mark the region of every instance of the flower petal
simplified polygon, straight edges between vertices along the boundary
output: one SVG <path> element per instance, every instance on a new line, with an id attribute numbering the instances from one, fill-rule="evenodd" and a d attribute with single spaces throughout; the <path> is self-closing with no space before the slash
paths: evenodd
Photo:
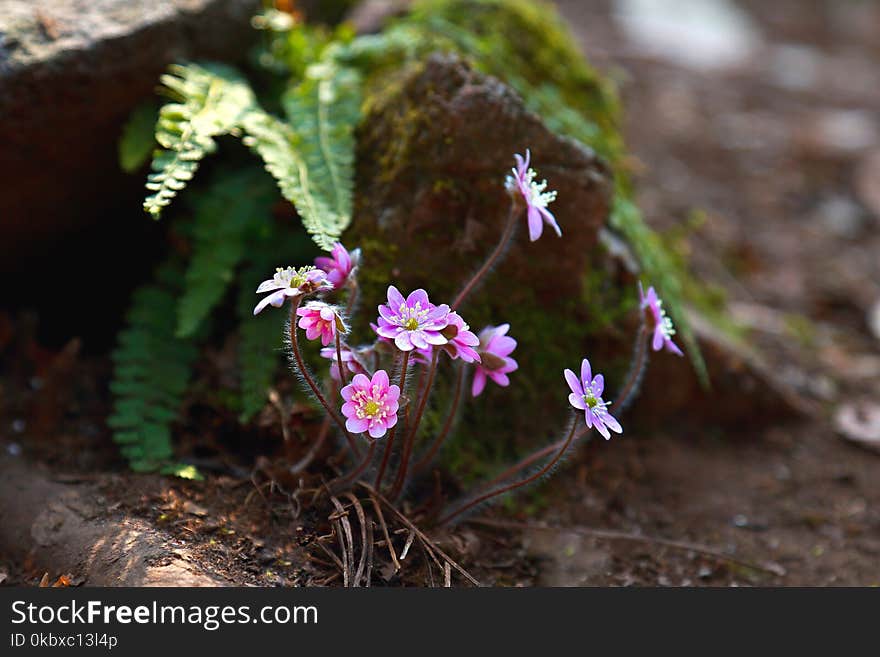
<path id="1" fill-rule="evenodd" d="M 573 394 L 580 397 L 584 395 L 584 390 L 581 382 L 573 371 L 569 369 L 564 369 L 564 375 L 565 379 L 569 386 Z M 575 407 L 583 409 L 583 406 Z"/>
<path id="2" fill-rule="evenodd" d="M 419 332 L 421 336 L 428 344 L 435 345 L 443 345 L 447 344 L 448 340 L 441 333 L 434 331 L 422 331 Z"/>
<path id="3" fill-rule="evenodd" d="M 286 283 L 280 283 L 273 278 L 264 281 L 260 284 L 256 290 L 257 294 L 287 287 Z"/>
<path id="4" fill-rule="evenodd" d="M 258 303 L 253 312 L 254 316 L 258 314 L 267 306 L 270 305 L 277 307 L 283 305 L 285 298 L 284 290 L 279 290 L 265 297 Z"/>
<path id="5" fill-rule="evenodd" d="M 394 338 L 395 344 L 399 350 L 404 351 L 410 351 L 414 349 L 414 346 L 411 340 L 409 332 L 401 330 Z"/>
<path id="6" fill-rule="evenodd" d="M 352 380 L 352 384 L 356 390 L 364 390 L 368 389 L 371 385 L 371 381 L 366 375 L 362 374 L 356 374 Z"/>
<path id="7" fill-rule="evenodd" d="M 385 422 L 373 422 L 369 428 L 369 435 L 373 438 L 378 438 L 384 435 L 387 430 Z"/>
<path id="8" fill-rule="evenodd" d="M 419 288 L 411 292 L 406 299 L 406 305 L 411 307 L 419 303 L 423 309 L 428 308 L 430 304 L 427 293 L 424 289 Z"/>
<path id="9" fill-rule="evenodd" d="M 365 418 L 349 418 L 346 422 L 346 427 L 350 432 L 355 433 L 362 433 L 367 430 L 369 425 L 369 421 Z"/>
<path id="10" fill-rule="evenodd" d="M 665 341 L 665 345 L 667 350 L 680 356 L 685 356 L 681 350 L 671 339 L 667 338 Z"/>
<path id="11" fill-rule="evenodd" d="M 611 415 L 606 413 L 606 415 L 602 418 L 604 425 L 613 431 L 619 434 L 623 434 L 622 428 L 618 421 Z"/>
<path id="12" fill-rule="evenodd" d="M 530 241 L 534 242 L 540 238 L 543 230 L 543 224 L 540 213 L 536 207 L 528 205 L 527 219 Z"/>
<path id="13" fill-rule="evenodd" d="M 664 338 L 664 334 L 659 324 L 654 331 L 652 343 L 652 348 L 654 351 L 658 351 L 663 348 Z"/>
<path id="14" fill-rule="evenodd" d="M 382 305 L 378 306 L 378 312 L 381 318 L 394 325 L 399 316 L 392 308 L 387 305 Z"/>
<path id="15" fill-rule="evenodd" d="M 588 359 L 584 358 L 582 361 L 581 370 L 581 381 L 587 384 L 592 381 L 592 375 L 590 363 Z"/>
<path id="16" fill-rule="evenodd" d="M 382 390 L 388 389 L 390 383 L 388 375 L 385 370 L 377 370 L 373 376 L 372 380 L 371 385 L 379 385 Z"/>
<path id="17" fill-rule="evenodd" d="M 425 349 L 428 347 L 428 343 L 426 340 L 426 334 L 421 331 L 411 331 L 409 334 L 410 343 L 418 349 Z"/>
<path id="18" fill-rule="evenodd" d="M 388 289 L 387 293 L 387 297 L 389 305 L 392 309 L 397 310 L 400 306 L 405 304 L 405 299 L 399 291 L 395 286 L 391 285 Z"/>
<path id="19" fill-rule="evenodd" d="M 539 208 L 539 212 L 540 212 L 544 220 L 548 225 L 552 227 L 559 237 L 562 237 L 562 232 L 554 216 L 550 211 L 545 208 Z"/>
<path id="20" fill-rule="evenodd" d="M 600 398 L 604 390 L 604 378 L 602 374 L 596 374 L 591 383 L 594 395 Z"/>
<path id="21" fill-rule="evenodd" d="M 477 368 L 474 374 L 471 393 L 474 398 L 480 395 L 484 389 L 486 384 L 486 378 L 485 371 L 481 368 Z"/>
<path id="22" fill-rule="evenodd" d="M 573 393 L 571 393 L 568 398 L 570 404 L 575 408 L 579 410 L 586 410 L 586 406 L 583 400 L 583 396 Z"/>

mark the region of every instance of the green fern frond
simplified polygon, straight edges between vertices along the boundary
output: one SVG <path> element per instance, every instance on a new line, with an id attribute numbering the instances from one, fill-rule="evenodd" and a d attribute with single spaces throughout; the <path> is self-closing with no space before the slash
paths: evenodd
<path id="1" fill-rule="evenodd" d="M 321 248 L 329 250 L 338 239 L 343 227 L 347 226 L 350 218 L 341 216 L 332 208 L 321 194 L 321 186 L 313 180 L 307 162 L 297 148 L 297 137 L 291 128 L 281 120 L 259 109 L 254 109 L 245 116 L 242 123 L 245 134 L 244 143 L 251 148 L 263 159 L 266 169 L 276 180 L 283 196 L 294 204 L 307 231 Z"/>
<path id="2" fill-rule="evenodd" d="M 359 74 L 353 69 L 328 62 L 321 62 L 308 67 L 304 80 L 285 95 L 282 102 L 289 122 L 293 127 L 297 138 L 296 145 L 308 168 L 315 193 L 333 210 L 340 223 L 327 229 L 326 233 L 339 236 L 351 221 L 354 174 L 354 160 L 355 146 L 354 129 L 360 119 L 361 83 Z"/>
<path id="3" fill-rule="evenodd" d="M 174 102 L 162 106 L 156 128 L 156 139 L 164 149 L 156 152 L 146 187 L 153 192 L 144 202 L 144 209 L 157 219 L 161 211 L 192 178 L 198 168 L 200 160 L 216 149 L 215 137 L 236 131 L 244 114 L 255 105 L 255 97 L 246 80 L 234 68 L 214 63 L 201 65 L 192 64 L 171 66 L 169 73 L 162 76 L 163 90 Z"/>
<path id="4" fill-rule="evenodd" d="M 118 346 L 113 354 L 114 374 L 110 388 L 114 398 L 114 410 L 108 421 L 123 454 L 134 471 L 154 471 L 169 464 L 173 456 L 170 425 L 177 418 L 179 404 L 190 377 L 190 370 L 197 353 L 192 343 L 174 337 L 175 309 L 180 277 L 179 267 L 166 263 L 157 272 L 155 283 L 144 286 L 135 292 L 127 317 L 126 328 L 120 333 Z"/>
<path id="5" fill-rule="evenodd" d="M 223 171 L 213 183 L 192 196 L 191 203 L 194 217 L 192 255 L 184 278 L 184 292 L 178 301 L 176 336 L 191 337 L 223 296 L 234 277 L 236 268 L 245 255 L 246 237 L 249 230 L 265 222 L 269 215 L 273 198 L 273 190 L 264 174 L 257 169 L 235 172 Z"/>

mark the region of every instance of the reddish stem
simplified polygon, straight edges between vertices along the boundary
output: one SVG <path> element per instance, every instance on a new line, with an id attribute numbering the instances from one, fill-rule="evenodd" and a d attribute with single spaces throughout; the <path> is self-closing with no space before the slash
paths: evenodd
<path id="1" fill-rule="evenodd" d="M 451 305 L 451 310 L 456 310 L 470 293 L 498 260 L 499 260 L 512 237 L 516 226 L 518 203 L 512 200 L 507 222 L 499 242 L 493 251 L 484 263 L 462 290 Z"/>
<path id="2" fill-rule="evenodd" d="M 539 479 L 553 468 L 561 459 L 574 439 L 577 425 L 576 418 L 573 418 L 571 428 L 566 439 L 553 459 L 543 466 L 540 470 L 521 481 L 512 483 L 499 489 L 488 492 L 467 503 L 439 519 L 437 524 L 441 525 L 445 524 L 456 517 L 478 505 L 490 499 L 514 490 L 518 488 L 529 484 Z"/>
<path id="3" fill-rule="evenodd" d="M 440 349 L 434 346 L 426 383 L 420 399 L 419 405 L 414 419 L 410 424 L 408 433 L 404 443 L 402 458 L 398 469 L 398 473 L 391 491 L 390 498 L 393 502 L 400 493 L 405 482 L 409 464 L 415 439 L 434 381 Z"/>
<path id="4" fill-rule="evenodd" d="M 292 305 L 290 327 L 290 334 L 292 351 L 298 368 L 309 387 L 327 412 L 334 420 L 343 432 L 353 452 L 356 456 L 360 456 L 360 451 L 346 427 L 344 422 L 339 414 L 331 407 L 315 382 L 311 374 L 306 367 L 301 354 L 298 339 L 296 327 L 296 311 L 300 304 L 302 297 L 298 297 L 296 301 Z"/>
<path id="5" fill-rule="evenodd" d="M 381 464 L 375 481 L 374 488 L 379 489 L 387 467 L 392 449 L 397 428 L 400 422 L 398 418 L 398 422 L 393 426 L 389 432 L 387 441 Z M 405 383 L 410 352 L 405 350 L 403 357 L 399 386 L 401 395 L 405 395 Z"/>
<path id="6" fill-rule="evenodd" d="M 426 453 L 415 465 L 415 471 L 420 471 L 430 464 L 447 437 L 453 424 L 459 402 L 463 391 L 465 375 L 465 368 L 460 365 L 458 369 L 458 375 L 453 399 L 451 403 L 445 423 L 441 431 L 435 439 Z"/>

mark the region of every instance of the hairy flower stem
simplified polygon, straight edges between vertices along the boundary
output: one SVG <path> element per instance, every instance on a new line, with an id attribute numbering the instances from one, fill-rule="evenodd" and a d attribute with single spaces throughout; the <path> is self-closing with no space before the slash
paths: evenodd
<path id="1" fill-rule="evenodd" d="M 465 368 L 459 364 L 457 378 L 453 400 L 450 405 L 445 423 L 440 432 L 422 458 L 415 464 L 414 469 L 417 472 L 422 470 L 430 464 L 447 437 L 454 421 L 464 386 L 465 376 Z"/>
<path id="2" fill-rule="evenodd" d="M 515 231 L 517 223 L 518 211 L 520 207 L 516 200 L 512 201 L 506 225 L 499 242 L 487 259 L 471 279 L 460 292 L 450 307 L 452 311 L 457 309 L 463 301 L 481 281 L 503 255 Z"/>
<path id="3" fill-rule="evenodd" d="M 290 336 L 292 352 L 298 368 L 301 374 L 311 390 L 328 413 L 334 420 L 340 428 L 346 437 L 350 448 L 355 456 L 360 456 L 360 451 L 351 435 L 348 431 L 343 420 L 328 402 L 320 390 L 306 366 L 302 357 L 299 345 L 296 324 L 296 311 L 299 307 L 301 298 L 291 305 Z"/>
<path id="4" fill-rule="evenodd" d="M 564 439 L 533 452 L 533 453 L 499 474 L 485 485 L 486 488 L 494 486 L 507 480 L 519 472 L 530 467 L 541 460 L 553 454 L 565 443 Z M 575 433 L 575 440 L 587 435 L 584 445 L 591 440 L 590 428 L 583 427 Z"/>
<path id="5" fill-rule="evenodd" d="M 344 387 L 347 383 L 347 376 L 345 372 L 346 369 L 342 360 L 341 343 L 341 338 L 338 329 L 335 336 L 335 344 L 337 360 L 337 364 L 339 373 L 341 387 Z"/>
<path id="6" fill-rule="evenodd" d="M 408 427 L 408 433 L 404 442 L 402 456 L 399 466 L 397 475 L 390 494 L 390 500 L 395 501 L 401 492 L 405 482 L 413 447 L 418 430 L 434 381 L 440 349 L 434 346 L 430 367 L 429 367 L 427 378 L 414 419 Z"/>
<path id="7" fill-rule="evenodd" d="M 577 423 L 576 418 L 573 418 L 569 432 L 555 456 L 539 470 L 525 479 L 507 485 L 503 487 L 486 493 L 441 517 L 436 524 L 442 525 L 471 509 L 493 498 L 529 484 L 539 479 L 549 472 L 563 457 L 574 439 L 576 433 Z"/>
<path id="8" fill-rule="evenodd" d="M 377 441 L 371 440 L 366 456 L 361 463 L 347 474 L 340 477 L 328 484 L 328 488 L 337 488 L 357 479 L 369 466 L 372 462 L 375 454 Z"/>
<path id="9" fill-rule="evenodd" d="M 358 288 L 357 283 L 352 280 L 349 283 L 349 294 L 347 299 L 345 312 L 347 317 L 351 317 L 358 297 Z"/>
<path id="10" fill-rule="evenodd" d="M 617 415 L 625 409 L 634 399 L 638 391 L 638 387 L 646 368 L 648 361 L 649 330 L 643 319 L 638 332 L 635 343 L 633 360 L 625 382 L 618 394 L 615 403 L 618 410 Z"/>
<path id="11" fill-rule="evenodd" d="M 399 424 L 399 420 L 389 431 L 385 449 L 380 467 L 373 487 L 379 490 L 389 461 L 393 446 L 397 428 Z M 410 352 L 406 350 L 403 354 L 399 386 L 402 395 L 405 394 L 405 385 Z"/>

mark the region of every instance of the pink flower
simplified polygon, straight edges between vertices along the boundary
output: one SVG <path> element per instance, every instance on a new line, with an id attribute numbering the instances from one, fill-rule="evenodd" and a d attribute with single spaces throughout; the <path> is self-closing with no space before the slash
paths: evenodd
<path id="1" fill-rule="evenodd" d="M 454 311 L 447 315 L 448 325 L 442 332 L 449 342 L 441 347 L 454 359 L 459 358 L 468 363 L 481 362 L 480 354 L 473 348 L 480 344 L 479 338 L 471 331 L 469 325 Z"/>
<path id="2" fill-rule="evenodd" d="M 363 374 L 356 374 L 351 383 L 341 389 L 341 395 L 345 402 L 342 407 L 342 412 L 346 419 L 346 428 L 353 433 L 368 432 L 372 438 L 378 438 L 384 435 L 386 431 L 397 423 L 397 413 L 399 406 L 400 387 L 396 385 L 389 385 L 389 379 L 385 370 L 378 370 L 371 379 Z"/>
<path id="3" fill-rule="evenodd" d="M 509 379 L 508 374 L 518 369 L 518 363 L 508 355 L 517 347 L 516 340 L 506 335 L 509 329 L 509 324 L 504 324 L 497 327 L 488 326 L 480 332 L 478 352 L 480 357 L 480 362 L 476 367 L 472 387 L 472 396 L 479 396 L 485 387 L 487 377 L 500 386 L 505 387 L 509 385 Z"/>
<path id="4" fill-rule="evenodd" d="M 336 309 L 332 306 L 320 301 L 312 301 L 297 309 L 296 313 L 300 318 L 298 326 L 306 331 L 306 336 L 310 341 L 320 337 L 323 346 L 330 345 L 335 339 L 337 332 L 346 333 L 347 329 Z"/>
<path id="5" fill-rule="evenodd" d="M 347 346 L 343 344 L 340 349 L 343 365 L 351 374 L 366 374 L 368 373 L 358 356 Z M 329 346 L 321 349 L 320 354 L 322 357 L 330 360 L 330 374 L 333 379 L 337 381 L 341 380 L 339 373 L 337 354 L 335 346 Z"/>
<path id="6" fill-rule="evenodd" d="M 642 311 L 647 310 L 646 315 L 649 322 L 649 327 L 653 330 L 652 347 L 654 351 L 658 351 L 665 347 L 669 351 L 683 357 L 682 350 L 672 341 L 672 337 L 676 332 L 670 319 L 662 307 L 662 300 L 658 297 L 652 285 L 645 294 L 639 281 L 640 307 Z"/>
<path id="7" fill-rule="evenodd" d="M 505 185 L 509 193 L 520 195 L 526 205 L 530 240 L 535 241 L 542 235 L 544 222 L 553 228 L 559 237 L 563 234 L 553 214 L 547 209 L 547 205 L 555 200 L 557 195 L 557 191 L 545 191 L 547 186 L 546 179 L 539 183 L 533 181 L 536 174 L 534 170 L 529 167 L 530 159 L 530 152 L 527 148 L 525 160 L 518 153 L 514 156 L 517 164 L 516 168 L 512 169 L 513 176 L 507 175 Z"/>
<path id="8" fill-rule="evenodd" d="M 405 299 L 395 286 L 389 286 L 387 293 L 388 304 L 379 306 L 378 327 L 376 331 L 379 336 L 393 340 L 400 351 L 411 351 L 415 349 L 424 349 L 431 345 L 445 345 L 448 340 L 441 332 L 446 328 L 449 308 L 446 304 L 436 306 L 429 301 L 427 293 L 422 289 L 415 290 Z"/>
<path id="9" fill-rule="evenodd" d="M 255 316 L 268 305 L 279 308 L 288 299 L 332 289 L 332 285 L 327 279 L 326 273 L 311 266 L 297 268 L 290 267 L 277 269 L 273 278 L 263 281 L 256 290 L 258 294 L 274 290 L 277 290 L 261 300 L 254 309 Z"/>
<path id="10" fill-rule="evenodd" d="M 331 257 L 322 256 L 315 259 L 315 266 L 327 273 L 327 278 L 336 289 L 342 288 L 357 267 L 360 259 L 360 249 L 356 249 L 350 252 L 338 241 L 333 247 L 331 251 Z"/>
<path id="11" fill-rule="evenodd" d="M 580 380 L 571 369 L 564 369 L 564 376 L 572 392 L 569 396 L 569 402 L 574 408 L 585 411 L 585 421 L 589 428 L 595 427 L 606 440 L 610 438 L 609 429 L 617 433 L 622 433 L 622 429 L 617 420 L 608 413 L 607 408 L 610 402 L 606 402 L 601 398 L 604 388 L 604 378 L 601 374 L 597 374 L 593 378 L 589 361 L 585 358 L 582 362 Z"/>

